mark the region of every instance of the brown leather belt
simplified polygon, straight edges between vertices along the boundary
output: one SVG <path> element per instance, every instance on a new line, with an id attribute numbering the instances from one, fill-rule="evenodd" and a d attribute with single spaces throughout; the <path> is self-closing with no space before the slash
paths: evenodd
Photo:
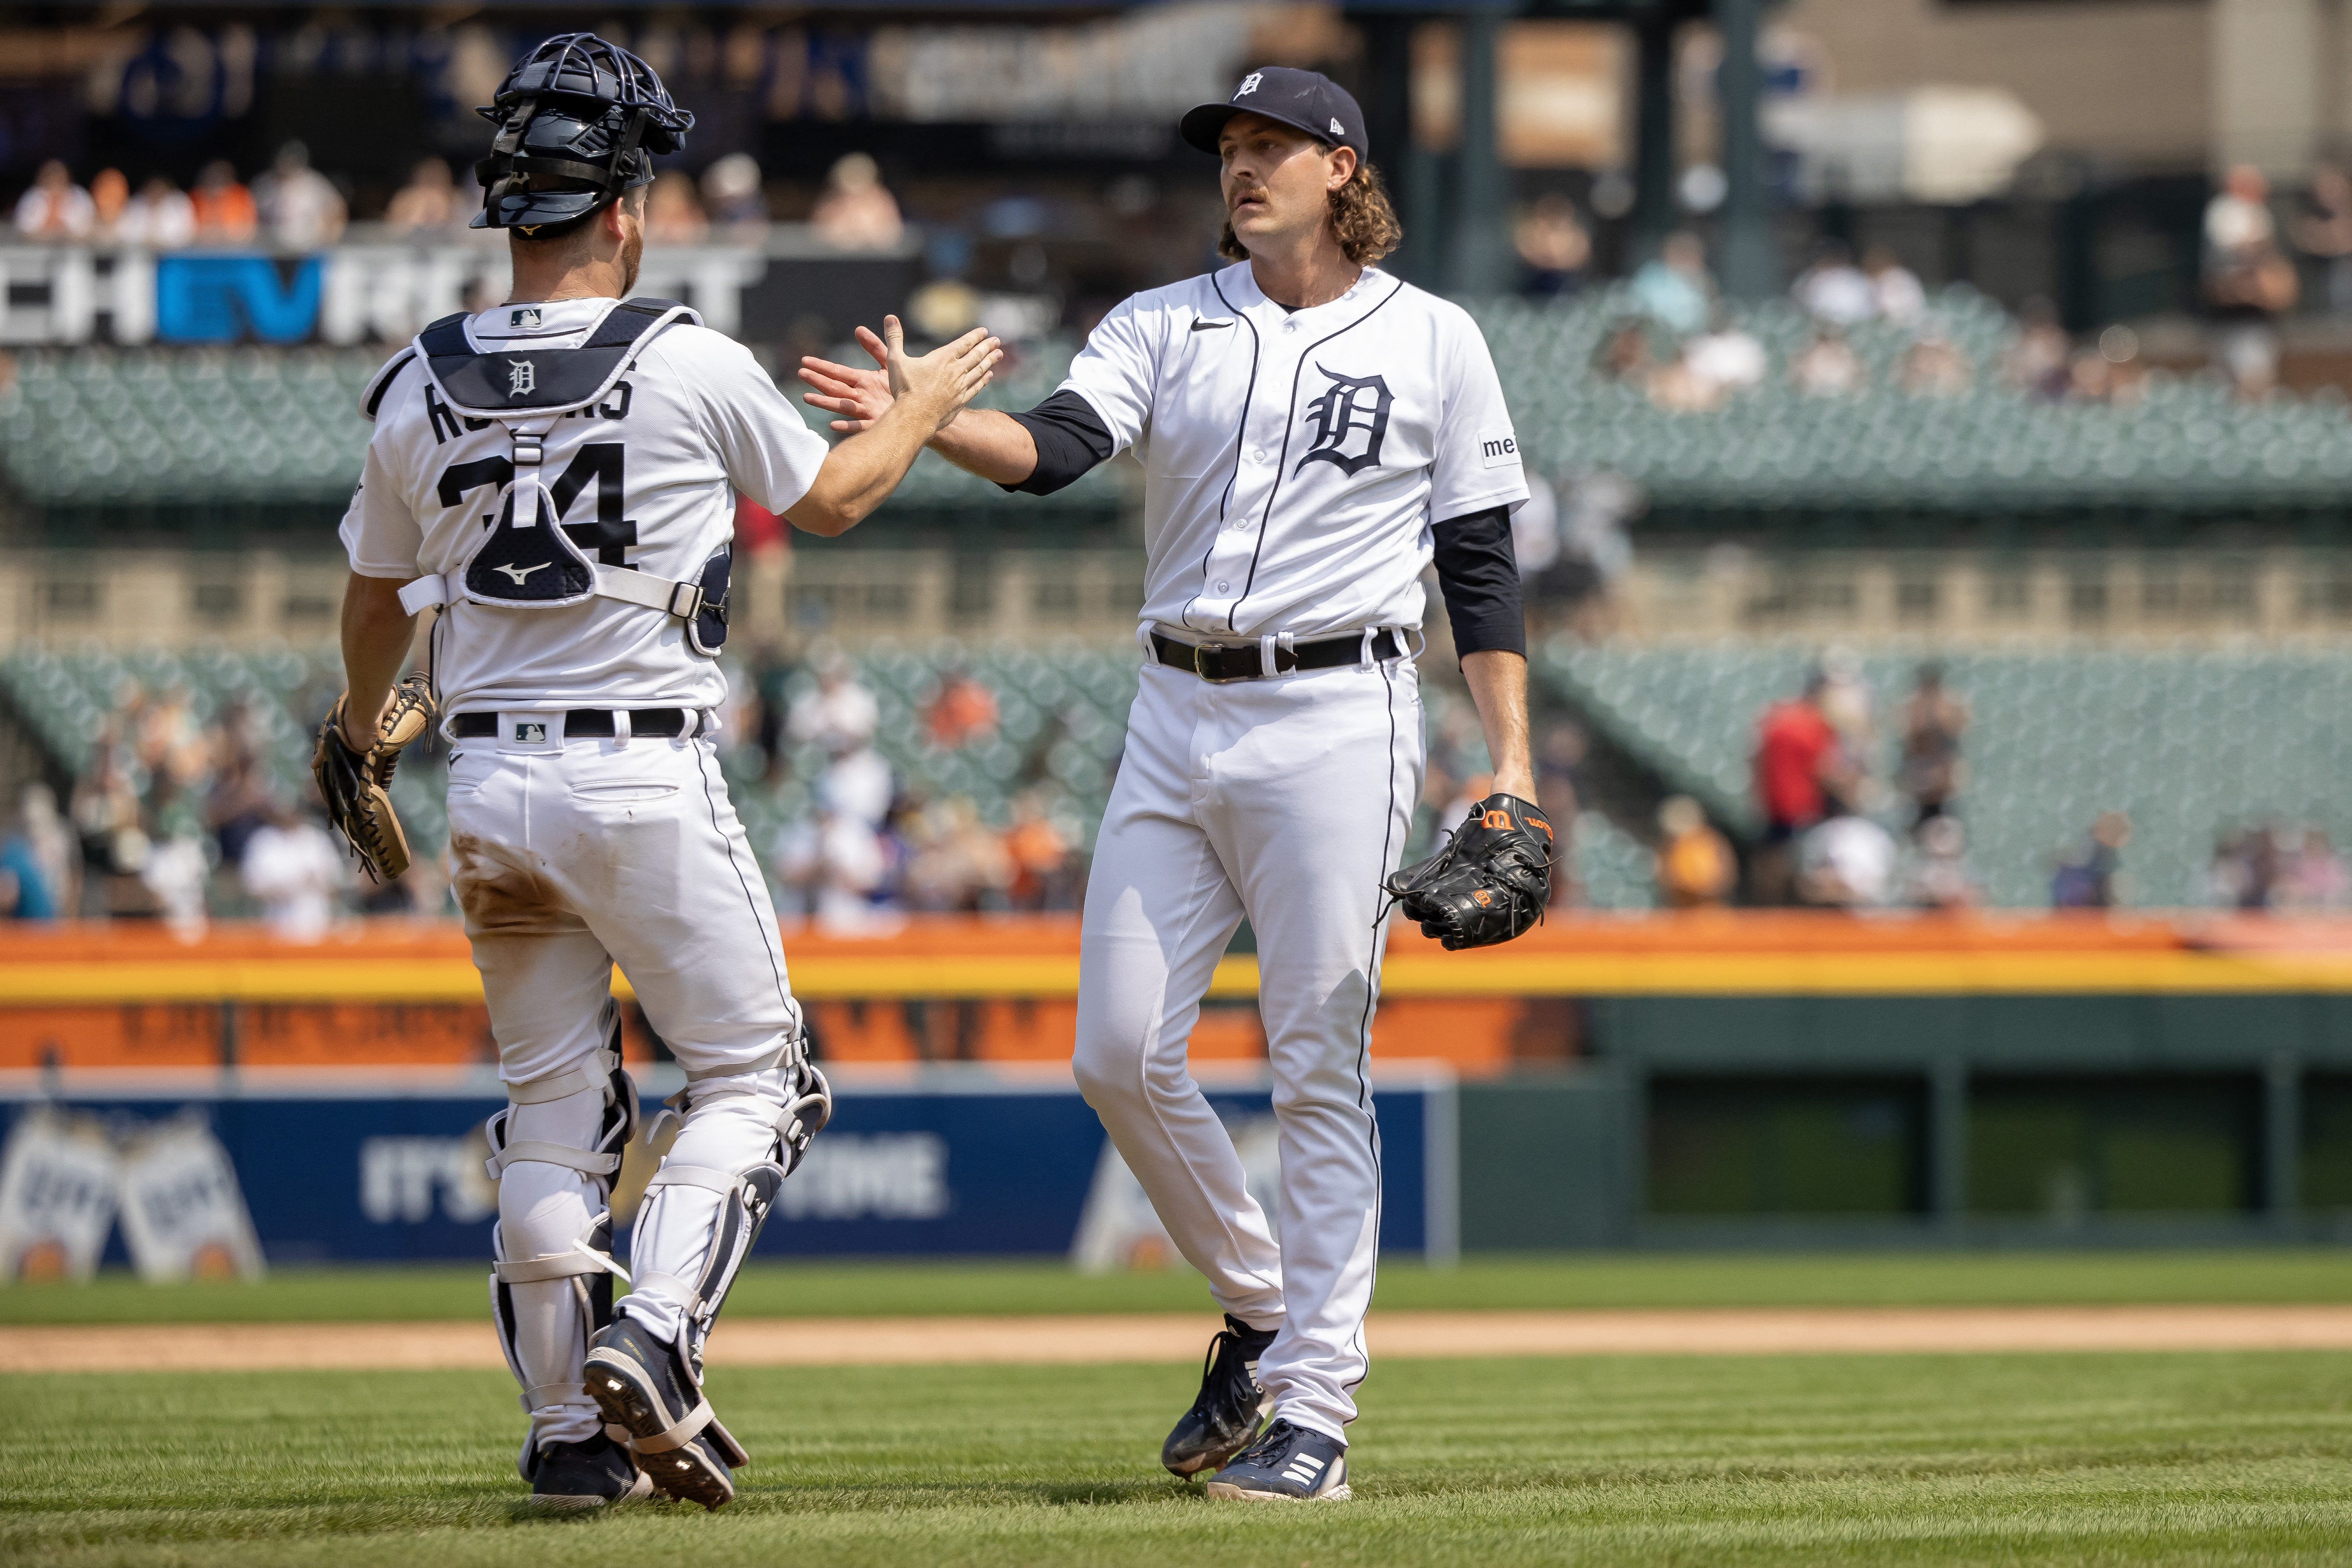
<path id="1" fill-rule="evenodd" d="M 1156 661 L 1170 668 L 1185 670 L 1213 684 L 1254 679 L 1296 671 L 1327 668 L 1364 662 L 1367 638 L 1360 632 L 1274 647 L 1274 668 L 1265 669 L 1260 641 L 1190 645 L 1154 632 L 1150 638 Z M 1370 658 L 1376 661 L 1400 657 L 1405 650 L 1402 638 L 1392 629 L 1383 628 L 1370 635 Z"/>

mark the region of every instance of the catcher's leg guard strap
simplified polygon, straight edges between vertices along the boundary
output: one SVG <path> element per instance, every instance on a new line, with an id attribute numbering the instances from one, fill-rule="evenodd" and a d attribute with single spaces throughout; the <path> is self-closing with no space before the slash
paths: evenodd
<path id="1" fill-rule="evenodd" d="M 567 1167 L 590 1175 L 608 1177 L 618 1170 L 622 1156 L 617 1152 L 602 1152 L 578 1149 L 542 1141 L 511 1141 L 484 1163 L 489 1180 L 498 1181 L 507 1166 L 522 1162 L 536 1162 Z"/>
<path id="2" fill-rule="evenodd" d="M 681 1164 L 667 1161 L 647 1183 L 648 1191 L 659 1186 L 684 1185 L 700 1186 L 723 1194 L 732 1194 L 743 1179 L 740 1173 L 719 1170 L 709 1167 Z"/>
<path id="3" fill-rule="evenodd" d="M 584 1089 L 606 1086 L 620 1070 L 618 1049 L 609 1047 L 596 1050 L 589 1058 L 566 1070 L 540 1079 L 505 1085 L 508 1099 L 511 1104 L 532 1104 L 554 1100 Z M 617 1041 L 617 1022 L 614 1036 Z"/>
<path id="4" fill-rule="evenodd" d="M 493 1273 L 499 1281 L 509 1284 L 544 1282 L 552 1279 L 609 1274 L 628 1282 L 629 1273 L 609 1255 L 583 1239 L 567 1251 L 517 1260 L 494 1260 Z"/>

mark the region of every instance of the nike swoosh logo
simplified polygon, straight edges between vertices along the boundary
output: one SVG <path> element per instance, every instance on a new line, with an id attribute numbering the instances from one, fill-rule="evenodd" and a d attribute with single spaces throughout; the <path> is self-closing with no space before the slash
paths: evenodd
<path id="1" fill-rule="evenodd" d="M 506 574 L 518 585 L 523 584 L 530 574 L 549 564 L 543 562 L 526 568 L 520 568 L 510 565 L 497 565 L 493 569 Z"/>
<path id="2" fill-rule="evenodd" d="M 1232 327 L 1235 323 L 1233 319 L 1214 320 L 1196 319 L 1191 324 L 1190 331 L 1196 333 L 1201 331 Z"/>

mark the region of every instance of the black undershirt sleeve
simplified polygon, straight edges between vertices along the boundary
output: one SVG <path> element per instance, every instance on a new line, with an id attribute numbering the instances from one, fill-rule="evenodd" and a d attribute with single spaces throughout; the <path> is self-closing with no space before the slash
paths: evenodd
<path id="1" fill-rule="evenodd" d="M 1061 489 L 1113 455 L 1114 440 L 1092 406 L 1080 395 L 1059 390 L 1029 412 L 1008 415 L 1031 433 L 1039 458 L 1031 475 L 1016 484 L 1000 486 L 1006 491 L 1043 496 Z"/>
<path id="2" fill-rule="evenodd" d="M 1508 509 L 1500 506 L 1434 524 L 1434 561 L 1457 654 L 1497 650 L 1526 654 L 1520 578 L 1513 550 Z"/>

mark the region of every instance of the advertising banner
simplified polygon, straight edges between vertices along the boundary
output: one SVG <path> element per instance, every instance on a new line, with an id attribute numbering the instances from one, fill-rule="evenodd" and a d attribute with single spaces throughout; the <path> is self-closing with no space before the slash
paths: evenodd
<path id="1" fill-rule="evenodd" d="M 112 1226 L 119 1197 L 120 1160 L 103 1121 L 36 1105 L 17 1117 L 0 1160 L 0 1280 L 88 1279 L 97 1266 Z"/>
<path id="2" fill-rule="evenodd" d="M 0 245 L 0 345 L 397 344 L 436 318 L 506 298 L 511 272 L 503 243 L 349 243 L 306 256 L 234 251 L 154 252 L 132 248 Z M 752 342 L 776 342 L 796 334 L 843 335 L 857 321 L 878 327 L 883 312 L 898 310 L 923 274 L 919 253 L 912 244 L 888 253 L 843 253 L 785 230 L 764 245 L 650 247 L 644 254 L 636 294 L 688 302 L 713 330 Z"/>
<path id="3" fill-rule="evenodd" d="M 262 1254 L 230 1157 L 209 1129 L 200 1110 L 144 1128 L 131 1140 L 122 1160 L 121 1217 L 128 1251 L 141 1277 L 152 1281 L 259 1277 L 264 1270 Z"/>
<path id="4" fill-rule="evenodd" d="M 1091 1268 L 1150 1267 L 1172 1257 L 1145 1206 L 1121 1201 L 1118 1168 L 1094 1113 L 1063 1076 L 955 1068 L 932 1074 L 839 1071 L 835 1118 L 782 1191 L 758 1247 L 766 1256 L 1072 1255 Z M 403 1092 L 383 1079 L 318 1093 L 318 1073 L 297 1093 L 255 1072 L 223 1089 L 99 1088 L 111 1074 L 76 1074 L 69 1102 L 77 1110 L 147 1125 L 141 1149 L 171 1150 L 163 1131 L 185 1107 L 203 1115 L 227 1164 L 209 1173 L 185 1150 L 156 1163 L 153 1183 L 134 1183 L 132 1194 L 160 1193 L 167 1257 L 186 1271 L 243 1263 L 202 1194 L 246 1200 L 259 1256 L 273 1263 L 485 1259 L 497 1189 L 483 1174 L 483 1121 L 505 1102 L 491 1080 L 446 1074 L 434 1093 Z M 1387 1250 L 1450 1256 L 1454 1245 L 1453 1092 L 1450 1076 L 1407 1075 L 1378 1087 L 1384 1179 L 1382 1245 Z M 1253 1188 L 1270 1187 L 1276 1170 L 1269 1090 L 1245 1075 L 1213 1084 L 1210 1096 L 1251 1163 Z M 11 1089 L 18 1126 L 47 1127 L 61 1113 Z M 657 1068 L 640 1082 L 646 1101 L 670 1088 Z"/>

